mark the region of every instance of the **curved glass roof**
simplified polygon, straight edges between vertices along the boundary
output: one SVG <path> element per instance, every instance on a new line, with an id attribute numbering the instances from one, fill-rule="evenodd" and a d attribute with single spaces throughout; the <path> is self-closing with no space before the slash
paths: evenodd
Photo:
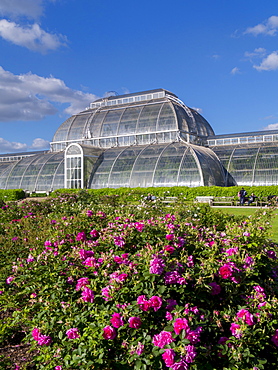
<path id="1" fill-rule="evenodd" d="M 248 185 L 252 186 L 267 185 L 276 185 L 278 182 L 278 147 L 273 143 L 259 143 L 261 144 L 243 145 L 235 145 L 214 147 L 213 149 L 227 170 L 233 177 L 236 181 L 238 185 Z"/>
<path id="2" fill-rule="evenodd" d="M 108 149 L 102 154 L 100 163 L 93 173 L 91 181 L 88 186 L 90 188 L 96 188 L 111 187 L 115 188 L 122 187 L 183 186 L 192 186 L 212 185 L 225 186 L 225 179 L 223 168 L 216 155 L 210 149 L 179 142 L 173 142 L 169 144 L 158 144 Z"/>
<path id="3" fill-rule="evenodd" d="M 0 164 L 0 188 L 5 189 L 22 189 L 30 191 L 49 191 L 62 188 L 64 187 L 64 153 L 61 152 L 57 153 L 51 153 L 39 154 L 23 158 L 19 161 L 11 164 L 5 168 L 1 167 L 7 164 L 6 163 Z"/>
<path id="4" fill-rule="evenodd" d="M 153 93 L 150 92 L 126 95 L 121 98 L 111 97 L 92 104 L 92 108 L 71 117 L 60 126 L 54 135 L 52 142 L 55 148 L 55 143 L 62 142 L 67 145 L 72 141 L 103 147 L 122 146 L 121 138 L 130 136 L 135 140 L 138 135 L 179 132 L 183 138 L 187 142 L 191 141 L 189 134 L 198 137 L 204 137 L 215 134 L 207 121 L 196 111 L 186 106 L 174 95 L 160 88 Z M 146 140 L 143 144 L 151 143 Z M 109 140 L 104 143 L 102 139 Z M 136 100 L 137 97 L 142 100 Z M 144 99 L 140 98 L 144 95 Z"/>

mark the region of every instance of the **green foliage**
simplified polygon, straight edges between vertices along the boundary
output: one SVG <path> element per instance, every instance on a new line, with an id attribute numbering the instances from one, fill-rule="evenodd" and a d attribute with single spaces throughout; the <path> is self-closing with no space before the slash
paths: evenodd
<path id="1" fill-rule="evenodd" d="M 14 201 L 25 198 L 25 193 L 24 191 L 20 189 L 4 190 L 0 189 L 0 200 L 5 201 Z"/>
<path id="2" fill-rule="evenodd" d="M 139 189 L 99 192 L 84 190 L 69 193 L 59 192 L 42 203 L 29 200 L 20 204 L 10 203 L 0 209 L 0 303 L 5 319 L 0 322 L 0 338 L 3 346 L 17 332 L 26 332 L 24 342 L 29 343 L 36 369 L 53 369 L 57 366 L 72 370 L 103 369 L 135 369 L 158 370 L 167 368 L 162 356 L 167 349 L 173 351 L 175 366 L 181 361 L 185 361 L 189 370 L 229 370 L 277 369 L 278 365 L 276 334 L 278 327 L 278 248 L 269 238 L 270 221 L 273 214 L 273 209 L 260 209 L 254 216 L 234 216 L 213 210 L 207 205 L 186 204 L 182 193 L 175 204 L 163 204 L 164 196 L 177 196 L 174 191 L 157 189 L 157 201 L 147 203 Z M 156 336 L 168 331 L 173 340 L 166 344 L 156 342 Z M 140 317 L 140 326 L 132 327 L 130 318 Z M 67 333 L 69 329 L 77 329 L 77 335 L 71 339 Z M 236 332 L 231 331 L 231 324 L 239 325 Z M 177 319 L 185 325 L 178 329 Z M 120 322 L 112 318 L 119 313 Z M 108 326 L 112 336 L 105 335 Z M 135 198 L 139 199 L 137 204 L 132 202 Z M 35 328 L 40 332 L 36 337 Z"/>
<path id="3" fill-rule="evenodd" d="M 86 192 L 92 196 L 103 199 L 106 197 L 117 198 L 119 203 L 135 203 L 140 201 L 150 193 L 160 199 L 165 199 L 165 197 L 176 197 L 184 202 L 193 201 L 198 196 L 219 196 L 234 197 L 236 201 L 238 199 L 237 195 L 242 186 L 224 187 L 213 186 L 205 187 L 204 186 L 198 187 L 189 187 L 178 186 L 174 187 L 161 187 L 139 188 L 121 188 L 115 189 L 111 188 L 93 189 L 87 189 Z M 270 195 L 278 195 L 278 186 L 244 186 L 248 195 L 254 192 L 256 196 L 260 198 L 266 197 Z M 51 197 L 55 197 L 64 194 L 70 193 L 71 194 L 76 194 L 81 190 L 75 189 L 58 189 L 51 193 Z"/>

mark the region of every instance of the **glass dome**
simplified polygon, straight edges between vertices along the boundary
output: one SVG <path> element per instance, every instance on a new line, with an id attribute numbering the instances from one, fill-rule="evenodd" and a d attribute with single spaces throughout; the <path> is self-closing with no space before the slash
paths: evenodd
<path id="1" fill-rule="evenodd" d="M 196 111 L 188 107 L 173 94 L 162 89 L 145 92 L 101 99 L 91 105 L 91 108 L 72 117 L 65 121 L 58 129 L 54 135 L 52 142 L 52 149 L 63 148 L 73 142 L 77 142 L 89 145 L 108 148 L 115 146 L 125 146 L 132 143 L 139 144 L 148 144 L 154 141 L 160 143 L 173 141 L 179 134 L 187 142 L 198 143 L 203 143 L 203 139 L 209 135 L 215 135 L 208 122 Z"/>

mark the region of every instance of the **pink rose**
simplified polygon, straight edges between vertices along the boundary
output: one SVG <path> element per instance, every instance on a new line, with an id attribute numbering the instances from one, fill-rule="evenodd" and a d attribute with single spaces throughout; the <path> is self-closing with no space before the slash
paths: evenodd
<path id="1" fill-rule="evenodd" d="M 124 325 L 123 319 L 119 313 L 113 313 L 112 318 L 111 317 L 110 321 L 113 326 L 113 327 L 118 328 Z"/>
<path id="2" fill-rule="evenodd" d="M 232 322 L 230 329 L 232 333 L 232 335 L 236 337 L 236 338 L 240 338 L 242 336 L 242 332 L 239 324 L 233 323 Z"/>
<path id="3" fill-rule="evenodd" d="M 231 267 L 227 264 L 225 264 L 219 268 L 219 272 L 220 276 L 224 279 L 227 279 L 232 276 L 232 271 L 233 271 Z"/>
<path id="4" fill-rule="evenodd" d="M 66 335 L 67 335 L 69 339 L 75 339 L 80 338 L 79 332 L 77 328 L 72 328 L 66 331 Z"/>
<path id="5" fill-rule="evenodd" d="M 93 303 L 94 299 L 94 294 L 92 290 L 86 287 L 85 287 L 83 291 L 82 292 L 82 297 L 83 301 Z"/>
<path id="6" fill-rule="evenodd" d="M 99 236 L 99 234 L 97 230 L 94 229 L 90 231 L 90 235 L 94 238 L 100 237 Z"/>
<path id="7" fill-rule="evenodd" d="M 160 297 L 156 296 L 152 296 L 149 301 L 152 308 L 153 306 L 154 310 L 155 311 L 157 311 L 160 307 L 161 309 L 162 303 L 162 299 Z"/>
<path id="8" fill-rule="evenodd" d="M 38 344 L 41 346 L 48 346 L 50 345 L 52 341 L 51 337 L 46 335 L 42 335 L 40 334 L 38 338 Z"/>
<path id="9" fill-rule="evenodd" d="M 174 330 L 177 335 L 179 335 L 182 330 L 188 331 L 189 329 L 189 327 L 188 322 L 186 318 L 177 318 L 175 321 L 173 327 L 174 325 Z"/>
<path id="10" fill-rule="evenodd" d="M 38 341 L 40 334 L 40 332 L 38 328 L 34 328 L 32 331 L 32 335 L 34 339 L 34 340 Z"/>
<path id="11" fill-rule="evenodd" d="M 140 317 L 131 317 L 131 319 L 130 317 L 128 321 L 129 323 L 129 327 L 137 329 L 141 327 L 142 323 Z"/>
<path id="12" fill-rule="evenodd" d="M 137 303 L 142 310 L 144 311 L 148 311 L 151 306 L 150 302 L 147 299 L 146 301 L 146 296 L 144 295 L 142 295 L 137 298 Z"/>
<path id="13" fill-rule="evenodd" d="M 86 277 L 82 277 L 84 278 L 81 278 L 77 280 L 76 289 L 78 291 L 82 288 L 87 286 L 88 284 L 89 286 L 89 279 Z"/>
<path id="14" fill-rule="evenodd" d="M 249 325 L 253 325 L 254 324 L 254 320 L 253 316 L 249 311 L 245 309 L 242 309 L 237 312 L 237 317 L 242 319 L 245 323 Z"/>
<path id="15" fill-rule="evenodd" d="M 171 367 L 175 362 L 174 357 L 175 357 L 175 353 L 173 349 L 166 349 L 164 353 L 162 355 L 163 361 L 164 359 L 165 364 L 167 367 Z"/>
<path id="16" fill-rule="evenodd" d="M 152 342 L 154 345 L 160 348 L 162 348 L 166 345 L 171 343 L 175 340 L 172 336 L 172 334 L 171 332 L 163 331 L 156 335 L 154 336 Z"/>
<path id="17" fill-rule="evenodd" d="M 112 340 L 117 336 L 117 332 L 116 329 L 111 326 L 105 326 L 103 329 L 103 338 L 107 340 L 111 339 Z"/>

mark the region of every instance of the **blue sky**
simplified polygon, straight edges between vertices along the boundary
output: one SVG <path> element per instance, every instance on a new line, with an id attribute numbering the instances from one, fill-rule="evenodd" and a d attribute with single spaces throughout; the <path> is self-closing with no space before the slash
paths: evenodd
<path id="1" fill-rule="evenodd" d="M 47 149 L 56 130 L 67 117 L 88 107 L 90 102 L 113 90 L 120 94 L 162 88 L 173 91 L 187 106 L 198 109 L 209 122 L 217 134 L 244 132 L 278 128 L 278 11 L 276 2 L 267 0 L 236 0 L 232 1 L 216 0 L 175 0 L 171 2 L 164 0 L 118 1 L 104 0 L 0 0 L 0 153 Z"/>

